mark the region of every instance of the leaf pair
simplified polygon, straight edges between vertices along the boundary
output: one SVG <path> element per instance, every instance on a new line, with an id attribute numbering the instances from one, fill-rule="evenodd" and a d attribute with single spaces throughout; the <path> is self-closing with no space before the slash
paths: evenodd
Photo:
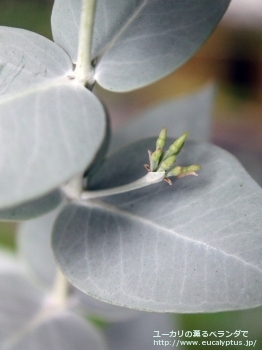
<path id="1" fill-rule="evenodd" d="M 71 79 L 73 74 L 73 65 L 76 61 L 81 9 L 81 0 L 55 0 L 52 16 L 52 30 L 56 44 L 36 34 L 20 29 L 1 27 L 0 32 L 0 96 L 0 136 L 1 140 L 0 155 L 0 208 L 8 208 L 35 199 L 50 192 L 74 176 L 82 172 L 93 163 L 107 136 L 107 130 L 105 114 L 102 106 L 95 96 Z M 114 0 L 110 1 L 98 0 L 95 18 L 92 51 L 92 57 L 95 63 L 95 80 L 107 89 L 115 91 L 125 91 L 138 88 L 151 83 L 170 73 L 193 55 L 213 29 L 227 8 L 230 0 L 221 0 L 214 2 L 200 0 L 176 1 L 148 0 L 132 1 Z"/>
<path id="2" fill-rule="evenodd" d="M 261 191 L 234 158 L 225 151 L 205 143 L 190 142 L 181 153 L 181 162 L 186 165 L 197 162 L 203 166 L 199 178 L 176 180 L 172 187 L 161 183 L 132 192 L 87 202 L 77 202 L 64 208 L 55 223 L 52 241 L 57 261 L 67 277 L 75 286 L 92 296 L 110 303 L 149 311 L 182 312 L 207 312 L 255 307 L 261 304 L 262 275 L 261 270 Z M 1 177 L 0 189 L 2 206 L 11 206 L 46 194 L 85 169 L 93 163 L 105 139 L 107 127 L 102 106 L 94 95 L 72 80 L 72 66 L 77 49 L 78 24 L 80 11 L 79 1 L 55 1 L 52 24 L 55 39 L 69 54 L 71 58 L 55 44 L 23 30 L 1 29 L 1 50 L 5 55 L 0 74 L 3 88 L 0 103 L 0 126 L 3 145 L 0 151 Z M 163 0 L 109 1 L 98 0 L 95 21 L 92 55 L 95 67 L 95 78 L 103 87 L 116 91 L 125 91 L 146 85 L 168 74 L 193 54 L 215 25 L 228 5 L 229 1 L 168 1 L 163 4 Z M 155 139 L 145 139 L 124 147 L 107 159 L 88 181 L 89 190 L 103 189 L 122 185 L 135 180 L 143 175 L 148 149 L 153 149 Z M 10 55 L 9 42 L 15 41 L 14 55 Z M 47 63 L 47 56 L 52 56 L 51 63 Z M 73 25 L 67 30 L 68 23 Z"/>
<path id="3" fill-rule="evenodd" d="M 95 16 L 91 55 L 95 66 L 95 80 L 103 87 L 109 90 L 122 92 L 136 89 L 154 82 L 169 74 L 180 66 L 196 52 L 210 34 L 225 12 L 231 0 L 217 0 L 213 2 L 206 0 L 188 0 L 184 1 L 174 0 L 109 0 L 97 0 L 97 4 Z M 55 0 L 52 16 L 52 30 L 55 40 L 70 56 L 75 64 L 77 59 L 78 37 L 81 9 L 81 0 Z"/>

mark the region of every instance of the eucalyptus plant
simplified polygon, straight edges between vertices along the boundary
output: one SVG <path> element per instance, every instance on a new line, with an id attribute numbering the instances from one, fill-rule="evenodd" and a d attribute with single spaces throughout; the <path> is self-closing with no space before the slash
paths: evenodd
<path id="1" fill-rule="evenodd" d="M 207 108 L 211 102 L 212 88 L 208 88 L 181 101 L 169 102 L 157 107 L 116 133 L 110 136 L 109 119 L 103 105 L 93 91 L 95 84 L 114 92 L 125 92 L 143 87 L 168 75 L 189 59 L 210 35 L 228 7 L 230 0 L 55 0 L 51 20 L 54 42 L 34 33 L 22 29 L 0 27 L 0 220 L 28 221 L 21 225 L 18 234 L 18 256 L 12 257 L 2 255 L 0 310 L 5 316 L 0 322 L 8 321 L 13 327 L 0 327 L 2 349 L 29 349 L 35 341 L 39 349 L 53 328 L 54 344 L 48 343 L 50 349 L 83 349 L 87 342 L 90 349 L 107 349 L 106 340 L 110 335 L 104 335 L 83 319 L 83 310 L 90 315 L 90 304 L 97 303 L 91 312 L 97 314 L 100 304 L 90 296 L 115 306 L 102 306 L 108 311 L 102 313 L 102 318 L 113 308 L 112 314 L 120 314 L 116 321 L 121 321 L 123 317 L 148 319 L 143 312 L 118 308 L 119 306 L 146 311 L 167 313 L 210 312 L 251 308 L 262 304 L 261 214 L 262 202 L 261 189 L 232 155 L 208 142 L 208 119 L 198 128 L 194 127 L 203 116 L 194 114 L 197 108 Z M 180 114 L 178 118 L 172 115 L 179 104 L 190 109 L 192 117 Z M 50 235 L 56 263 L 62 272 L 54 273 L 56 268 L 47 241 L 41 242 L 41 236 L 49 241 Z M 16 318 L 12 300 L 14 292 L 20 302 L 19 317 Z M 171 324 L 165 315 L 153 315 L 155 322 Z M 111 348 L 117 350 L 119 345 L 111 339 Z M 111 151 L 106 154 L 111 139 Z M 188 130 L 192 139 L 186 140 Z M 68 336 L 71 328 L 75 336 Z M 8 309 L 2 301 L 7 299 Z"/>

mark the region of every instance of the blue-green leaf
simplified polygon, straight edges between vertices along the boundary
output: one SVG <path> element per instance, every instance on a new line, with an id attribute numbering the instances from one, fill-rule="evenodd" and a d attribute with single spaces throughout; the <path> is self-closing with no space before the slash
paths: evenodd
<path id="1" fill-rule="evenodd" d="M 72 74 L 72 63 L 68 55 L 57 45 L 53 42 L 35 33 L 23 29 L 4 27 L 0 27 L 0 98 L 20 92 L 24 92 L 24 90 L 47 82 L 63 76 Z"/>
<path id="2" fill-rule="evenodd" d="M 38 216 L 40 216 L 52 210 L 59 205 L 62 200 L 62 193 L 58 190 L 56 190 L 38 199 L 27 202 L 11 208 L 7 209 L 0 210 L 0 221 L 19 221 L 32 219 Z"/>
<path id="3" fill-rule="evenodd" d="M 150 84 L 167 75 L 179 67 L 192 56 L 208 37 L 219 21 L 228 7 L 230 0 L 218 0 L 214 1 L 206 0 L 170 0 L 114 0 L 110 1 L 104 0 L 97 0 L 92 47 L 92 58 L 95 62 L 95 78 L 100 85 L 109 90 L 116 91 L 129 91 Z M 52 16 L 52 28 L 54 39 L 70 56 L 76 63 L 81 6 L 81 0 L 55 0 Z"/>
<path id="4" fill-rule="evenodd" d="M 53 225 L 58 214 L 62 207 L 60 205 L 57 209 L 39 218 L 25 222 L 18 226 L 17 241 L 19 261 L 19 265 L 25 268 L 31 281 L 49 291 L 53 288 L 57 271 L 57 267 L 54 258 L 50 243 L 50 237 Z M 72 286 L 69 298 L 69 305 L 74 305 L 74 311 L 86 317 L 94 317 L 109 322 L 119 322 L 125 320 L 133 319 L 140 315 L 138 311 L 116 306 L 106 303 L 101 302 L 88 296 Z M 0 268 L 4 265 L 0 259 Z M 2 257 L 3 253 L 1 253 L 0 258 Z"/>
<path id="5" fill-rule="evenodd" d="M 19 265 L 16 259 L 0 252 L 0 276 L 1 280 L 0 289 L 0 348 L 8 350 L 27 350 L 31 349 L 44 350 L 48 349 L 57 350 L 107 350 L 103 334 L 83 318 L 73 313 L 67 306 L 61 307 L 61 303 L 52 296 L 45 293 L 31 284 L 27 279 L 26 275 Z"/>
<path id="6" fill-rule="evenodd" d="M 14 340 L 15 335 L 16 335 L 20 332 L 24 325 L 29 323 L 34 317 L 41 306 L 43 299 L 43 293 L 29 283 L 26 279 L 24 274 L 19 271 L 15 272 L 4 272 L 0 271 L 1 282 L 0 287 L 0 310 L 1 314 L 0 323 L 0 346 L 5 350 L 4 343 L 5 345 Z"/>
<path id="7" fill-rule="evenodd" d="M 213 312 L 217 311 L 249 308 L 261 305 L 262 271 L 262 240 L 261 225 L 262 191 L 233 156 L 218 147 L 205 143 L 187 142 L 177 160 L 178 165 L 188 165 L 196 163 L 202 166 L 198 177 L 187 177 L 175 180 L 172 187 L 165 183 L 160 183 L 134 191 L 77 204 L 68 205 L 60 214 L 54 227 L 52 242 L 57 261 L 71 283 L 90 295 L 113 304 L 123 305 L 134 308 L 162 312 Z M 111 156 L 89 182 L 89 190 L 93 190 L 123 185 L 143 176 L 145 171 L 143 165 L 147 160 L 147 150 L 155 147 L 155 139 L 146 139 L 125 147 Z"/>
<path id="8" fill-rule="evenodd" d="M 28 274 L 34 282 L 50 290 L 54 285 L 57 269 L 52 251 L 50 245 L 50 236 L 54 222 L 63 206 L 61 205 L 51 212 L 38 218 L 20 224 L 17 231 L 17 249 L 19 258 L 22 264 L 27 268 Z"/>
<path id="9" fill-rule="evenodd" d="M 12 95 L 0 101 L 0 138 L 1 142 L 0 153 L 0 207 L 5 208 L 15 206 L 19 204 L 39 197 L 53 190 L 68 180 L 73 176 L 83 171 L 92 164 L 102 145 L 106 136 L 107 125 L 104 110 L 98 99 L 89 91 L 83 87 L 73 82 L 63 82 L 57 79 L 54 81 L 48 82 L 33 89 L 28 89 L 24 92 Z"/>

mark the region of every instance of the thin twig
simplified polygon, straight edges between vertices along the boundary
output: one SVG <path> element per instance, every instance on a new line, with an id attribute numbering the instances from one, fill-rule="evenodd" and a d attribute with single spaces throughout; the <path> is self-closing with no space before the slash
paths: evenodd
<path id="1" fill-rule="evenodd" d="M 86 191 L 82 193 L 81 198 L 82 200 L 86 200 L 113 195 L 131 191 L 134 190 L 150 185 L 157 183 L 163 180 L 165 176 L 165 172 L 148 172 L 145 176 L 129 184 L 103 190 Z"/>
<path id="2" fill-rule="evenodd" d="M 79 34 L 78 53 L 76 66 L 75 73 L 75 78 L 84 85 L 90 84 L 91 86 L 94 82 L 94 75 L 93 68 L 91 64 L 91 49 L 93 28 L 94 16 L 96 4 L 96 0 L 82 0 L 82 7 Z"/>

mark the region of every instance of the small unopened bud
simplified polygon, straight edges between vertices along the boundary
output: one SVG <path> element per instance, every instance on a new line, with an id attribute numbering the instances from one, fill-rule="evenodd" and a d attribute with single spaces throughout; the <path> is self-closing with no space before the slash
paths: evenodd
<path id="1" fill-rule="evenodd" d="M 183 167 L 182 170 L 181 174 L 178 175 L 178 179 L 179 178 L 190 175 L 198 176 L 199 175 L 195 172 L 198 171 L 201 167 L 198 165 L 190 165 L 192 166 Z"/>
<path id="2" fill-rule="evenodd" d="M 177 166 L 174 168 L 165 175 L 168 177 L 173 176 L 177 176 L 181 174 L 183 169 L 183 167 L 181 166 Z"/>
<path id="3" fill-rule="evenodd" d="M 159 148 L 154 152 L 153 152 L 151 156 L 150 167 L 151 171 L 156 171 L 157 168 L 161 157 L 163 152 L 161 148 Z"/>
<path id="4" fill-rule="evenodd" d="M 167 129 L 165 128 L 163 128 L 160 133 L 158 138 L 156 142 L 156 149 L 161 148 L 162 150 L 165 145 L 167 136 Z"/>
<path id="5" fill-rule="evenodd" d="M 152 162 L 158 162 L 162 154 L 162 150 L 163 149 L 159 148 L 154 152 L 152 153 L 151 158 Z"/>
<path id="6" fill-rule="evenodd" d="M 182 173 L 193 172 L 197 171 L 201 168 L 200 165 L 193 165 L 185 167 L 183 167 L 182 172 Z"/>
<path id="7" fill-rule="evenodd" d="M 176 156 L 174 155 L 169 157 L 161 163 L 160 166 L 157 170 L 158 172 L 162 172 L 168 170 L 174 163 L 176 159 Z"/>
<path id="8" fill-rule="evenodd" d="M 187 132 L 182 135 L 169 147 L 168 151 L 168 155 L 177 155 L 181 150 L 188 135 L 188 133 Z"/>

